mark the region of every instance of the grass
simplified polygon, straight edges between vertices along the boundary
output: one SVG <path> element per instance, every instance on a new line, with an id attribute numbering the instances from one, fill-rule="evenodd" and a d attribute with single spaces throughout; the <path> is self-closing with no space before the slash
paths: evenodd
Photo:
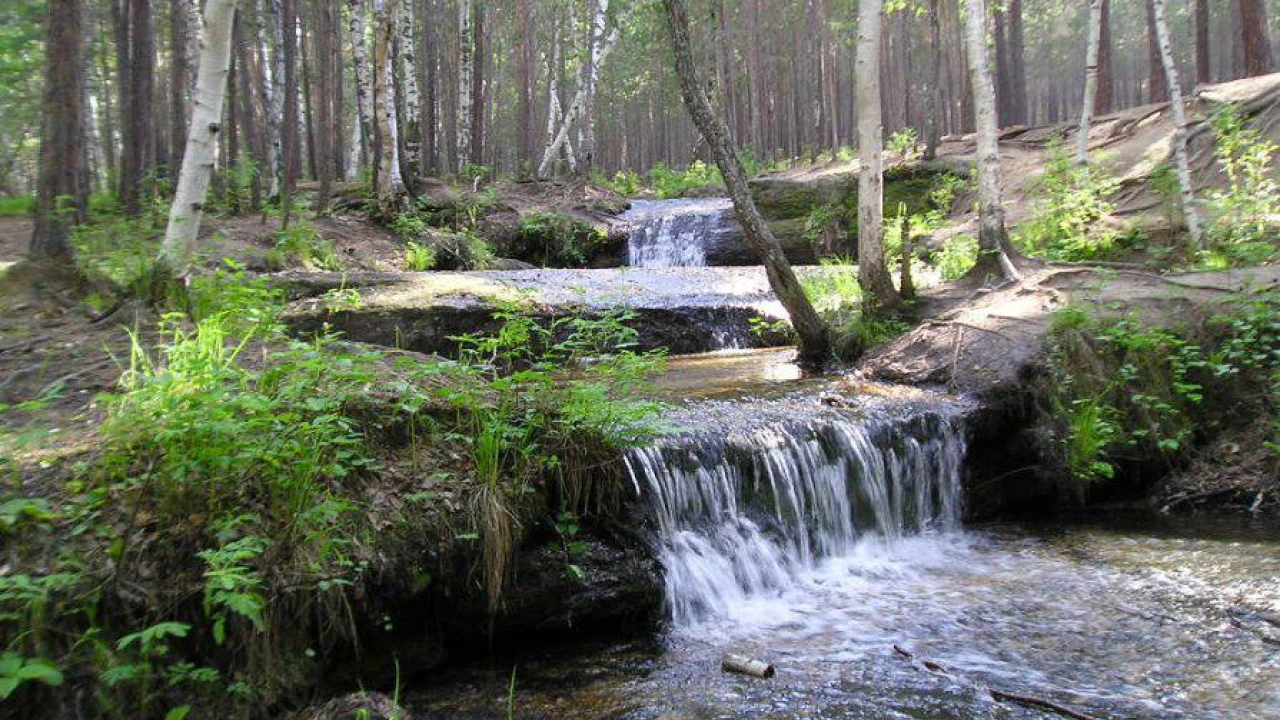
<path id="1" fill-rule="evenodd" d="M 0 217 L 27 217 L 34 213 L 36 203 L 34 197 L 28 196 L 10 196 L 6 197 L 0 197 Z"/>

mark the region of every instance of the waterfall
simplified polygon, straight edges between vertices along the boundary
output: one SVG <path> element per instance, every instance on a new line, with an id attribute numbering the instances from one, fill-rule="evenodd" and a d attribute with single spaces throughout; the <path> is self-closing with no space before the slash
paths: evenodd
<path id="1" fill-rule="evenodd" d="M 630 209 L 622 215 L 622 219 L 634 225 L 628 240 L 628 265 L 640 267 L 681 267 L 706 266 L 708 248 L 732 230 L 728 227 L 733 204 L 725 198 L 651 201 L 636 200 Z"/>
<path id="2" fill-rule="evenodd" d="M 646 498 L 656 526 L 657 551 L 665 572 L 666 600 L 677 628 L 711 617 L 731 615 L 744 601 L 793 588 L 826 561 L 865 551 L 868 545 L 889 549 L 905 535 L 958 530 L 961 517 L 960 469 L 966 445 L 954 419 L 938 411 L 916 411 L 906 417 L 857 418 L 832 414 L 805 422 L 770 423 L 727 433 L 702 433 L 631 451 L 625 461 L 637 490 Z"/>

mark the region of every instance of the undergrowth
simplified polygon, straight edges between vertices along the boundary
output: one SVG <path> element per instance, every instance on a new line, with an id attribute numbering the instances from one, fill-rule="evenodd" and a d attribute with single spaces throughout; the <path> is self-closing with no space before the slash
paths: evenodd
<path id="1" fill-rule="evenodd" d="M 154 343 L 137 333 L 118 389 L 101 400 L 107 412 L 92 452 L 45 471 L 41 484 L 24 483 L 16 473 L 0 490 L 0 531 L 6 563 L 0 575 L 0 692 L 27 716 L 74 714 L 119 718 L 261 717 L 305 695 L 337 648 L 353 648 L 370 627 L 382 582 L 431 587 L 417 565 L 423 552 L 472 532 L 481 541 L 475 557 L 491 613 L 499 613 L 513 555 L 529 522 L 552 524 L 565 512 L 585 512 L 569 501 L 608 475 L 597 467 L 603 458 L 660 430 L 657 405 L 643 399 L 646 379 L 663 361 L 659 354 L 634 352 L 635 334 L 625 313 L 539 323 L 510 309 L 497 335 L 460 337 L 465 352 L 455 361 L 391 357 L 323 335 L 308 339 L 289 338 L 279 323 L 281 295 L 233 264 L 193 281 L 187 313 L 165 315 Z M 451 498 L 472 498 L 425 512 L 443 486 Z M 8 459 L 0 471 L 19 472 Z"/>
<path id="2" fill-rule="evenodd" d="M 1056 260 L 1079 261 L 1105 259 L 1119 248 L 1121 237 L 1114 231 L 1098 222 L 1114 210 L 1109 198 L 1119 186 L 1119 181 L 1109 176 L 1095 164 L 1079 165 L 1060 143 L 1054 142 L 1049 147 L 1044 173 L 1033 184 L 1035 196 L 1031 218 L 1018 228 L 1014 237 L 1021 249 L 1028 254 Z"/>
<path id="3" fill-rule="evenodd" d="M 1101 320 L 1075 306 L 1056 313 L 1051 331 L 1051 368 L 1046 387 L 1050 418 L 1044 437 L 1047 453 L 1074 481 L 1089 482 L 1114 478 L 1121 468 L 1155 463 L 1166 470 L 1185 462 L 1194 446 L 1218 430 L 1259 417 L 1272 418 L 1273 432 L 1267 446 L 1280 457 L 1280 298 L 1273 294 L 1242 294 L 1213 316 L 1172 328 L 1151 327 L 1136 316 Z"/>
<path id="4" fill-rule="evenodd" d="M 1259 130 L 1250 126 L 1234 106 L 1228 105 L 1213 115 L 1211 122 L 1215 136 L 1215 155 L 1226 179 L 1225 187 L 1211 191 L 1205 205 L 1209 218 L 1205 248 L 1201 254 L 1201 263 L 1212 269 L 1241 265 L 1254 265 L 1274 261 L 1280 252 L 1277 239 L 1280 228 L 1280 183 L 1275 178 L 1273 163 L 1280 146 L 1264 137 Z"/>

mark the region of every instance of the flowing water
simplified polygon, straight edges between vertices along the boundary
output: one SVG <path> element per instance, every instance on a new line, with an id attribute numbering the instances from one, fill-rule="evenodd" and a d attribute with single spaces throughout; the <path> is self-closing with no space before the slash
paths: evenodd
<path id="1" fill-rule="evenodd" d="M 621 218 L 634 226 L 628 240 L 628 265 L 639 267 L 690 267 L 707 265 L 708 246 L 731 232 L 729 222 L 733 204 L 726 198 L 705 199 L 682 199 L 653 201 L 637 200 Z"/>
<path id="2" fill-rule="evenodd" d="M 1274 631 L 1261 617 L 1280 617 L 1280 534 L 1274 526 L 1143 519 L 1078 525 L 962 527 L 962 476 L 965 451 L 960 408 L 941 398 L 867 397 L 851 409 L 827 407 L 807 387 L 804 395 L 766 400 L 693 402 L 674 416 L 688 431 L 631 453 L 626 460 L 636 491 L 651 513 L 652 544 L 664 567 L 667 619 L 657 636 L 616 643 L 580 643 L 463 670 L 409 700 L 433 718 L 505 718 L 511 674 L 515 668 L 514 716 L 524 718 L 623 718 L 637 720 L 740 718 L 885 718 L 946 719 L 1055 717 L 1043 711 L 993 700 L 991 689 L 1044 698 L 1098 718 L 1214 720 L 1280 718 L 1280 649 L 1260 638 Z M 729 652 L 765 659 L 779 668 L 775 679 L 761 680 L 720 673 L 719 659 Z M 924 669 L 921 659 L 939 664 L 946 674 Z"/>

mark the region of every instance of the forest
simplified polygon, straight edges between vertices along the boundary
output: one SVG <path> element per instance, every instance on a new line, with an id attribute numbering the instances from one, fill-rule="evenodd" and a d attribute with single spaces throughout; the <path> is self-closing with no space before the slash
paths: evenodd
<path id="1" fill-rule="evenodd" d="M 8 0 L 0 5 L 0 717 L 336 720 L 611 718 L 1239 719 L 1270 717 L 1280 705 L 1280 90 L 1270 0 Z"/>

